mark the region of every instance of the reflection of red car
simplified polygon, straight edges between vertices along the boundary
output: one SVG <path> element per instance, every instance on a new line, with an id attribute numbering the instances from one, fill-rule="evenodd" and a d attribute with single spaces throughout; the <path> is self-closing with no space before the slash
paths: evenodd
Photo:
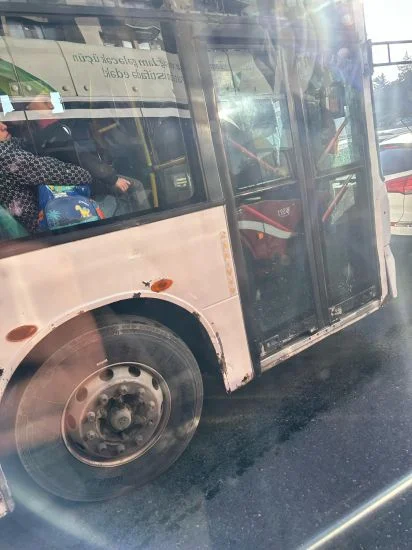
<path id="1" fill-rule="evenodd" d="M 242 205 L 239 210 L 238 223 L 241 234 L 242 242 L 244 246 L 251 254 L 254 259 L 259 260 L 274 260 L 279 259 L 288 263 L 288 247 L 291 239 L 297 235 L 298 228 L 302 220 L 302 205 L 299 199 L 293 200 L 268 200 L 255 203 L 252 205 Z"/>

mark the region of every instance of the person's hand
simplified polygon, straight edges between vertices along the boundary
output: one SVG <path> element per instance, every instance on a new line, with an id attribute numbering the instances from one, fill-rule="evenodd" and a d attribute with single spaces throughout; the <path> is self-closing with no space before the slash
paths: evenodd
<path id="1" fill-rule="evenodd" d="M 115 184 L 116 189 L 117 189 L 124 193 L 128 191 L 130 187 L 131 183 L 127 180 L 123 178 L 118 178 Z"/>

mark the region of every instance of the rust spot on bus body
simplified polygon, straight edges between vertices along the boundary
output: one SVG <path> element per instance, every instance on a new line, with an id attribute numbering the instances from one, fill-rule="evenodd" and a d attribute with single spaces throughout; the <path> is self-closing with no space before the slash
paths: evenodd
<path id="1" fill-rule="evenodd" d="M 248 374 L 246 374 L 242 380 L 242 385 L 246 385 L 251 379 L 251 376 Z"/>
<path id="2" fill-rule="evenodd" d="M 24 325 L 17 327 L 9 332 L 6 336 L 6 340 L 10 342 L 19 342 L 29 338 L 34 335 L 38 331 L 38 327 L 34 325 Z"/>

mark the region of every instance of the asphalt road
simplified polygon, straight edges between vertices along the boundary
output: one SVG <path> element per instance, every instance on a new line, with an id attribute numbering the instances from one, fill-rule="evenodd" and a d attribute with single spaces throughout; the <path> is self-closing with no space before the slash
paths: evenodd
<path id="1" fill-rule="evenodd" d="M 15 491 L 19 500 L 17 512 L 0 523 L 0 549 L 65 549 L 178 549 L 262 548 L 287 550 L 301 548 L 412 549 L 412 293 L 408 291 L 412 278 L 412 245 L 395 248 L 399 266 L 400 299 L 363 321 L 271 371 L 229 398 L 213 380 L 207 381 L 207 397 L 199 430 L 184 456 L 165 474 L 154 483 L 114 501 L 96 504 L 72 504 Z"/>

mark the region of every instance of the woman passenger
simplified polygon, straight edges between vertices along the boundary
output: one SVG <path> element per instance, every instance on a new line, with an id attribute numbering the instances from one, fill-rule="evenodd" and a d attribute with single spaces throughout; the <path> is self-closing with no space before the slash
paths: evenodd
<path id="1" fill-rule="evenodd" d="M 0 204 L 9 211 L 12 216 L 30 233 L 34 233 L 37 229 L 39 209 L 38 202 L 37 185 L 61 185 L 68 186 L 87 185 L 92 183 L 92 177 L 89 172 L 78 166 L 66 163 L 51 157 L 39 157 L 24 149 L 21 140 L 12 137 L 6 124 L 0 122 Z"/>

